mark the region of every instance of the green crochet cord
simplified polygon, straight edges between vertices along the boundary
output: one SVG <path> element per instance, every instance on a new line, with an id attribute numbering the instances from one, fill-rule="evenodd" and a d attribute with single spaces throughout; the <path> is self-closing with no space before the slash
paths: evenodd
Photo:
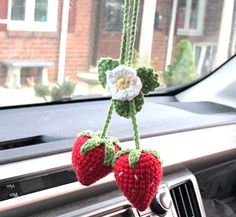
<path id="1" fill-rule="evenodd" d="M 102 133 L 101 137 L 103 138 L 104 137 L 108 134 L 107 133 L 109 126 L 112 116 L 114 108 L 113 103 L 113 101 L 111 101 L 107 115 L 104 127 Z"/>
<path id="2" fill-rule="evenodd" d="M 134 136 L 135 146 L 138 151 L 140 148 L 140 139 L 138 127 L 136 113 L 135 105 L 135 101 L 133 100 L 129 103 L 131 103 L 131 108 L 132 114 L 131 119 L 132 117 L 132 123 L 134 132 Z"/>
<path id="3" fill-rule="evenodd" d="M 128 66 L 131 66 L 133 59 L 133 53 L 135 44 L 137 28 L 137 23 L 139 8 L 140 0 L 134 0 L 133 13 L 131 24 L 130 40 L 128 52 Z"/>
<path id="4" fill-rule="evenodd" d="M 128 52 L 128 66 L 131 66 L 132 64 L 133 58 L 133 54 L 135 43 L 137 28 L 137 23 L 139 8 L 140 0 L 134 0 L 133 14 L 131 28 L 130 38 L 130 42 Z M 136 151 L 140 149 L 140 139 L 138 127 L 136 115 L 135 102 L 133 99 L 130 103 L 131 103 L 131 108 L 132 114 L 131 119 L 132 117 L 132 122 L 134 133 L 134 137 Z"/>
<path id="5" fill-rule="evenodd" d="M 125 5 L 123 21 L 123 26 L 121 44 L 120 57 L 120 61 L 119 59 L 120 64 L 125 64 L 126 54 L 127 49 L 128 31 L 129 24 L 130 8 L 130 0 L 125 0 Z M 130 35 L 129 45 L 128 52 L 128 66 L 132 66 L 133 54 L 135 43 L 137 28 L 137 23 L 138 15 L 140 0 L 134 0 L 133 10 L 132 17 Z M 134 133 L 135 148 L 136 150 L 140 150 L 140 139 L 137 121 L 136 114 L 135 101 L 133 100 L 131 101 L 130 102 L 131 109 L 132 115 L 131 113 L 132 122 Z M 112 100 L 108 111 L 108 112 L 104 127 L 102 133 L 102 138 L 106 136 L 110 123 L 114 108 L 114 104 Z"/>
<path id="6" fill-rule="evenodd" d="M 130 6 L 130 0 L 125 0 L 125 6 L 123 20 L 122 38 L 121 41 L 120 58 L 119 63 L 121 64 L 125 64 L 126 54 L 127 47 L 128 31 L 129 24 Z M 114 109 L 113 101 L 111 101 L 111 103 L 109 107 L 107 117 L 105 122 L 104 127 L 102 131 L 102 138 L 106 136 L 109 126 Z"/>
<path id="7" fill-rule="evenodd" d="M 123 24 L 122 37 L 121 41 L 120 58 L 120 64 L 125 64 L 126 52 L 127 43 L 128 37 L 129 19 L 130 11 L 130 0 L 125 0 L 125 7 L 124 11 Z"/>

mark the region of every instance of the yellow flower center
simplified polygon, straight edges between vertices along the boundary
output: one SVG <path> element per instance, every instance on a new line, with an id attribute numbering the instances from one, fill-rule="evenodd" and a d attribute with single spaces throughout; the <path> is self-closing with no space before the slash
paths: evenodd
<path id="1" fill-rule="evenodd" d="M 128 88 L 130 84 L 130 80 L 129 79 L 124 77 L 121 77 L 117 79 L 116 82 L 116 87 L 119 89 L 123 89 L 121 90 Z"/>

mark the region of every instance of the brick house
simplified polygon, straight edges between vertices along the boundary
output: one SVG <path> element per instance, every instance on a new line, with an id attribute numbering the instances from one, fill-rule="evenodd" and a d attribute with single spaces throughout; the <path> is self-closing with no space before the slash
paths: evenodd
<path id="1" fill-rule="evenodd" d="M 96 62 L 100 57 L 109 56 L 116 58 L 119 56 L 119 50 L 121 34 L 121 24 L 123 13 L 123 0 L 16 0 L 0 0 L 0 60 L 17 59 L 36 59 L 52 61 L 55 67 L 49 68 L 49 81 L 61 80 L 65 75 L 77 80 L 77 72 L 87 72 L 96 65 Z M 235 16 L 235 10 L 230 10 L 229 2 L 234 3 L 234 0 L 200 0 L 196 1 L 192 0 L 150 0 L 146 1 L 142 0 L 140 13 L 139 26 L 137 37 L 136 48 L 142 58 L 150 60 L 155 69 L 159 71 L 164 69 L 167 65 L 171 63 L 176 43 L 180 40 L 184 38 L 190 39 L 193 44 L 195 59 L 198 71 L 208 72 L 216 64 L 213 60 L 218 54 L 220 60 L 223 51 L 229 55 L 229 51 L 235 44 L 235 29 L 223 37 L 221 32 L 227 30 L 222 20 L 229 12 L 233 14 L 229 24 L 229 30 L 234 23 L 232 21 Z M 2 84 L 6 75 L 6 67 L 0 65 L 0 84 Z M 225 40 L 229 41 L 230 46 L 225 46 L 228 48 L 219 48 L 216 44 Z M 22 81 L 28 75 L 22 69 Z"/>
<path id="2" fill-rule="evenodd" d="M 32 6 L 32 2 L 38 2 L 35 0 L 16 1 L 10 0 L 0 0 L 0 20 L 4 23 L 4 19 L 10 19 L 10 23 L 4 24 L 0 24 L 0 60 L 11 59 L 39 59 L 51 61 L 55 63 L 55 67 L 49 69 L 49 80 L 56 81 L 59 61 L 61 29 L 63 8 L 63 0 L 48 0 L 48 8 L 51 7 L 49 12 L 46 7 L 45 12 L 49 22 L 35 21 L 36 17 L 28 16 L 28 13 L 33 11 L 32 7 L 36 8 L 36 4 Z M 74 0 L 69 0 L 69 21 L 66 47 L 65 68 L 65 74 L 76 80 L 76 73 L 80 71 L 87 71 L 89 67 L 89 64 L 91 28 L 93 6 L 93 0 L 80 1 Z M 25 2 L 25 20 L 19 15 L 16 4 L 14 9 L 13 2 Z M 2 66 L 0 69 L 0 74 L 1 80 L 3 83 L 6 69 Z M 39 13 L 39 19 L 43 17 L 43 12 Z M 48 16 L 54 8 L 54 11 L 50 17 Z M 23 72 L 21 76 L 25 76 Z"/>

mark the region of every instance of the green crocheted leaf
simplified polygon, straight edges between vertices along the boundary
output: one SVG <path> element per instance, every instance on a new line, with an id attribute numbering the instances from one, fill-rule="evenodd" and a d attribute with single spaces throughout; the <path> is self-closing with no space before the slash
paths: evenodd
<path id="1" fill-rule="evenodd" d="M 107 142 L 105 145 L 105 154 L 104 163 L 102 163 L 106 166 L 110 166 L 112 162 L 113 158 L 115 154 L 115 152 L 113 144 L 111 143 L 108 144 Z"/>
<path id="2" fill-rule="evenodd" d="M 97 68 L 98 66 L 98 74 L 99 80 L 101 84 L 105 89 L 106 86 L 106 71 L 109 70 L 113 70 L 115 68 L 119 65 L 119 61 L 111 58 L 104 58 L 98 61 L 98 63 Z"/>
<path id="3" fill-rule="evenodd" d="M 136 164 L 139 160 L 141 155 L 141 150 L 134 149 L 136 150 L 132 150 L 129 155 L 129 164 L 131 168 L 135 168 Z"/>
<path id="4" fill-rule="evenodd" d="M 158 79 L 158 74 L 154 72 L 153 68 L 141 67 L 137 69 L 137 74 L 141 80 L 142 84 L 142 88 L 141 90 L 144 94 L 148 94 L 148 93 L 153 91 L 159 86 Z"/>
<path id="5" fill-rule="evenodd" d="M 120 142 L 117 138 L 113 137 L 110 137 L 110 141 L 111 141 L 113 145 L 117 145 L 120 149 L 121 147 L 121 146 Z"/>
<path id="6" fill-rule="evenodd" d="M 117 145 L 120 149 L 121 147 L 121 145 L 119 140 L 115 137 L 110 136 L 106 136 L 102 138 L 105 139 L 110 140 L 108 141 L 112 143 L 110 144 Z M 102 132 L 101 131 L 97 131 L 99 132 L 96 132 L 96 134 L 93 134 L 101 138 L 102 136 Z"/>
<path id="7" fill-rule="evenodd" d="M 98 133 L 93 133 L 93 136 L 82 146 L 80 151 L 81 155 L 85 154 L 89 151 L 93 150 L 96 147 L 103 145 L 105 150 L 104 162 L 102 163 L 106 166 L 110 166 L 114 157 L 115 153 L 114 142 L 117 146 L 120 144 L 119 140 L 113 137 L 111 137 L 107 136 L 102 138 L 100 132 L 96 132 Z M 85 133 L 88 132 L 90 131 L 85 131 Z"/>
<path id="8" fill-rule="evenodd" d="M 113 100 L 114 104 L 115 111 L 121 116 L 126 118 L 130 118 L 132 116 L 132 112 L 131 103 L 130 101 L 125 101 Z M 140 92 L 140 94 L 134 98 L 135 104 L 135 106 L 136 112 L 142 111 L 141 110 L 144 103 L 144 96 L 142 92 Z"/>
<path id="9" fill-rule="evenodd" d="M 143 152 L 146 152 L 152 154 L 155 158 L 159 159 L 161 164 L 163 164 L 163 162 L 161 158 L 160 157 L 159 153 L 157 151 L 150 149 L 144 149 Z"/>
<path id="10" fill-rule="evenodd" d="M 87 141 L 87 142 L 82 146 L 80 151 L 81 155 L 85 154 L 89 151 L 93 149 L 95 147 L 99 145 L 100 145 L 99 142 L 99 140 L 95 137 L 92 138 L 88 140 Z"/>
<path id="11" fill-rule="evenodd" d="M 112 162 L 112 166 L 114 166 L 116 161 L 119 157 L 123 155 L 131 152 L 133 150 L 131 149 L 123 149 L 125 150 L 121 150 L 116 153 L 114 157 Z"/>
<path id="12" fill-rule="evenodd" d="M 135 100 L 135 106 L 136 112 L 142 111 L 141 110 L 144 103 L 144 96 L 143 92 L 139 92 L 141 93 L 136 97 L 135 96 L 134 102 Z"/>

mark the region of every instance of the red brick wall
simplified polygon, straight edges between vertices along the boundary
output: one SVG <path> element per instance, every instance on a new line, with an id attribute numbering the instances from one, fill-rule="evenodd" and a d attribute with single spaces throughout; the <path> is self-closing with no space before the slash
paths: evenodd
<path id="1" fill-rule="evenodd" d="M 171 14 L 171 9 L 172 5 L 171 4 L 172 0 L 159 0 L 158 2 L 157 0 L 156 10 L 159 11 L 162 18 L 159 22 L 159 24 L 154 30 L 153 42 L 152 51 L 152 64 L 156 71 L 164 70 L 167 47 L 168 38 L 169 30 L 169 26 Z"/>
<path id="2" fill-rule="evenodd" d="M 102 32 L 103 27 L 100 26 L 98 34 L 94 31 L 97 23 L 103 24 L 103 20 L 102 13 L 100 13 L 100 22 L 96 22 L 97 17 L 95 16 L 97 1 L 91 0 L 71 0 L 70 15 L 69 19 L 70 23 L 68 30 L 67 50 L 65 70 L 65 75 L 75 79 L 78 72 L 88 72 L 91 62 L 95 63 L 94 59 L 104 56 L 119 57 L 119 50 L 121 33 L 106 33 Z M 53 81 L 57 80 L 57 71 L 60 37 L 62 6 L 62 0 L 59 0 L 58 29 L 58 33 L 30 32 L 7 31 L 0 27 L 0 60 L 9 59 L 39 59 L 53 61 L 56 66 L 49 69 L 49 79 Z M 152 52 L 152 64 L 157 71 L 164 69 L 165 63 L 167 45 L 172 5 L 172 0 L 157 0 L 156 10 L 159 11 L 162 18 L 154 32 Z M 204 36 L 200 37 L 191 37 L 190 39 L 196 42 L 205 41 L 213 41 L 217 42 L 218 38 L 218 31 L 216 31 L 221 16 L 222 4 L 222 0 L 208 0 L 206 11 L 206 24 L 204 30 Z M 8 0 L 0 0 L 0 17 L 6 18 L 6 8 Z M 0 83 L 5 77 L 6 69 L 0 66 Z M 183 36 L 175 36 L 175 43 L 184 38 L 190 38 Z"/>
<path id="3" fill-rule="evenodd" d="M 223 4 L 224 3 L 220 0 L 208 0 L 206 6 L 205 11 L 204 24 L 203 31 L 203 35 L 201 36 L 176 36 L 175 41 L 176 42 L 184 38 L 188 39 L 194 43 L 199 43 L 204 42 L 204 43 L 208 42 L 213 43 L 217 43 L 218 41 L 219 31 L 221 19 Z"/>
<path id="4" fill-rule="evenodd" d="M 18 59 L 22 60 L 29 59 L 46 60 L 51 61 L 55 63 L 55 67 L 49 69 L 49 80 L 55 80 L 57 76 L 57 66 L 59 47 L 60 35 L 56 32 L 34 32 L 16 31 L 12 31 L 2 30 L 0 33 L 0 60 L 14 59 Z M 59 0 L 58 26 L 58 29 L 60 29 L 61 18 L 62 0 Z M 2 75 L 0 76 L 5 78 L 6 70 L 3 70 L 3 67 L 1 67 Z"/>
<path id="5" fill-rule="evenodd" d="M 102 57 L 109 57 L 116 58 L 118 59 L 120 55 L 120 48 L 121 42 L 122 32 L 106 32 L 104 29 L 104 24 L 105 6 L 104 1 L 101 1 L 100 6 L 101 7 L 96 10 L 100 10 L 99 17 L 100 21 L 99 28 L 99 35 L 94 37 L 98 37 L 98 42 L 97 55 L 97 59 L 99 59 Z M 139 45 L 138 46 L 139 41 L 141 24 L 142 19 L 143 1 L 143 0 L 140 1 L 140 6 L 138 20 L 138 24 L 136 38 L 135 49 L 138 49 Z"/>
<path id="6" fill-rule="evenodd" d="M 106 32 L 104 29 L 104 25 L 105 5 L 105 1 L 101 1 L 98 9 L 96 10 L 100 10 L 99 17 L 100 20 L 99 25 L 99 34 L 97 39 L 94 38 L 94 40 L 98 40 L 97 49 L 97 59 L 99 59 L 103 57 L 106 57 L 119 58 L 120 51 L 121 37 L 122 34 L 120 30 L 120 32 Z"/>
<path id="7" fill-rule="evenodd" d="M 219 32 L 219 28 L 221 20 L 223 5 L 223 1 L 221 0 L 208 0 L 207 3 L 206 8 L 205 19 L 205 23 L 204 30 L 205 40 L 213 41 L 217 42 L 218 40 Z"/>
<path id="8" fill-rule="evenodd" d="M 6 19 L 7 17 L 8 2 L 8 0 L 0 0 L 0 19 Z M 0 31 L 3 30 L 7 29 L 6 28 L 6 24 L 0 24 Z"/>
<path id="9" fill-rule="evenodd" d="M 223 6 L 223 1 L 219 0 L 208 0 L 205 9 L 204 25 L 203 30 L 203 35 L 201 36 L 182 36 L 176 35 L 174 43 L 174 48 L 178 42 L 182 39 L 188 39 L 193 43 L 191 44 L 198 43 L 207 43 L 216 44 L 215 51 L 217 46 L 219 35 L 219 31 Z M 174 49 L 172 55 L 173 57 L 174 55 Z M 216 52 L 213 52 L 213 56 L 214 54 Z"/>
<path id="10" fill-rule="evenodd" d="M 165 65 L 166 51 L 167 47 L 167 43 L 169 31 L 170 19 L 172 7 L 172 0 L 161 0 L 157 2 L 156 10 L 161 12 L 162 20 L 160 21 L 160 25 L 154 32 L 153 44 L 152 57 L 152 61 L 153 65 L 156 70 L 160 70 L 164 69 Z M 219 25 L 221 19 L 222 5 L 222 0 L 208 0 L 207 2 L 204 21 L 204 32 L 202 36 L 183 36 L 177 35 L 177 28 L 175 28 L 175 34 L 173 47 L 175 47 L 178 42 L 182 39 L 188 39 L 194 43 L 204 42 L 218 43 Z M 174 56 L 174 48 L 171 56 Z"/>
<path id="11" fill-rule="evenodd" d="M 75 22 L 75 26 L 74 31 L 68 33 L 67 50 L 66 60 L 65 75 L 69 76 L 72 78 L 76 79 L 76 74 L 79 72 L 86 72 L 89 70 L 90 52 L 90 39 L 92 32 L 92 22 L 93 4 L 93 0 L 85 0 L 87 1 L 79 0 L 81 1 L 76 1 L 77 3 L 77 10 Z"/>
<path id="12" fill-rule="evenodd" d="M 35 59 L 52 61 L 55 63 L 55 67 L 49 69 L 49 80 L 56 81 L 57 77 L 60 40 L 61 19 L 62 11 L 62 5 L 63 1 L 59 0 L 58 23 L 58 32 L 32 32 L 14 31 L 0 30 L 0 60 L 13 59 Z M 70 23 L 68 30 L 67 50 L 65 71 L 65 75 L 77 80 L 76 74 L 80 71 L 88 71 L 89 65 L 89 57 L 91 25 L 92 4 L 93 0 L 85 0 L 87 1 L 79 0 L 71 0 L 70 11 L 70 15 L 69 19 Z M 2 66 L 0 66 L 0 82 L 2 84 L 6 74 L 6 69 Z M 0 12 L 4 6 L 0 4 Z M 1 4 L 3 0 L 0 0 Z"/>

